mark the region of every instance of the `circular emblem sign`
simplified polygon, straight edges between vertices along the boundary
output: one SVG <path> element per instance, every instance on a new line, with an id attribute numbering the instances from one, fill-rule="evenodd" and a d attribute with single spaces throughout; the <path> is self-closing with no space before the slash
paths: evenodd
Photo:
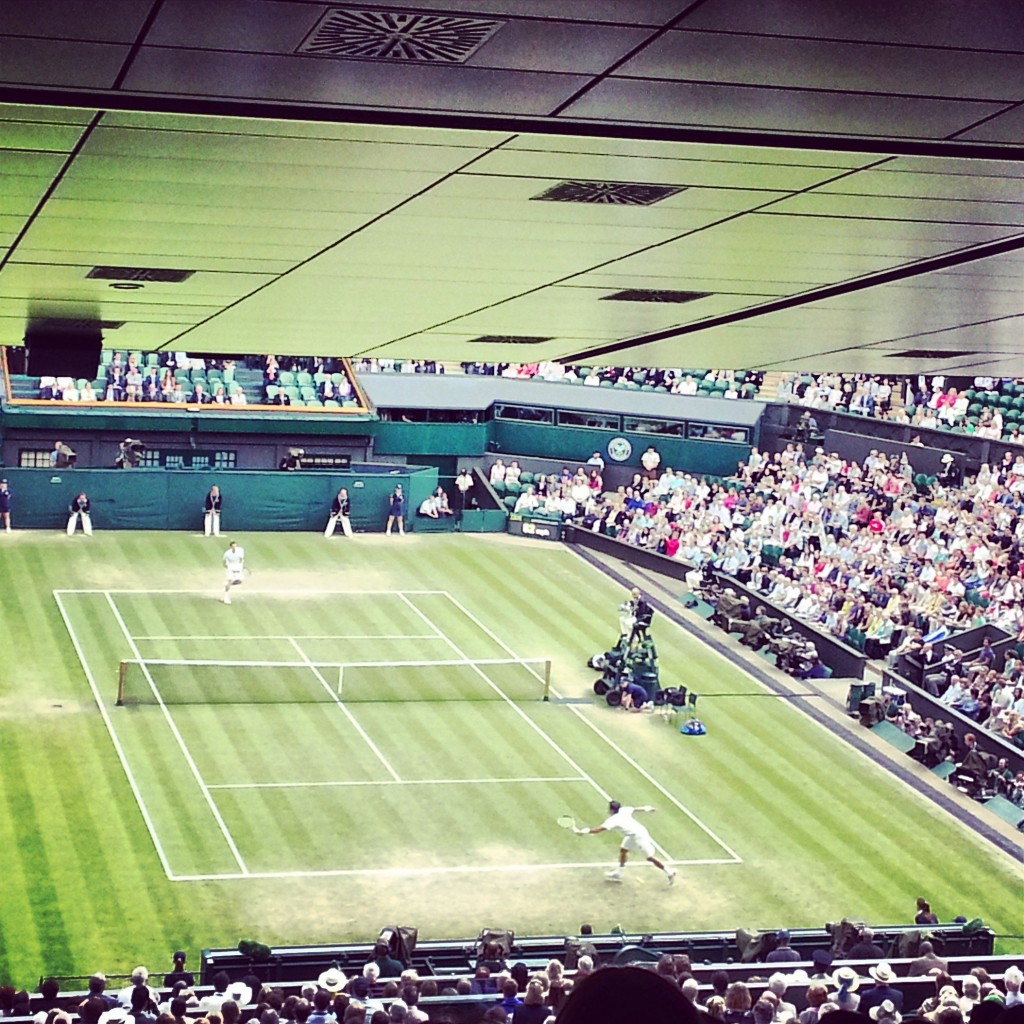
<path id="1" fill-rule="evenodd" d="M 632 443 L 627 439 L 620 436 L 610 440 L 607 446 L 607 451 L 608 455 L 613 461 L 620 462 L 624 462 L 629 459 L 632 453 Z"/>

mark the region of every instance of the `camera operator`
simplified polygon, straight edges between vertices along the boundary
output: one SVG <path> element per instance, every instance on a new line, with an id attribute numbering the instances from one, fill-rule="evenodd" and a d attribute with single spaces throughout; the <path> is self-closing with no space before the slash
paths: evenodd
<path id="1" fill-rule="evenodd" d="M 52 468 L 70 468 L 75 465 L 77 458 L 76 452 L 62 441 L 58 441 L 54 443 L 54 448 L 50 455 L 50 463 Z"/>
<path id="2" fill-rule="evenodd" d="M 119 444 L 119 451 L 115 461 L 115 467 L 126 469 L 136 468 L 141 463 L 142 455 L 146 450 L 146 445 L 140 440 L 128 437 Z"/>

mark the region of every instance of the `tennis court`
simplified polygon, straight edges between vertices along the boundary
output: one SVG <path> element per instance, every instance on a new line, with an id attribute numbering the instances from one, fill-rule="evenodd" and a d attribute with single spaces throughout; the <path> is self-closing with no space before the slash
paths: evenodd
<path id="1" fill-rule="evenodd" d="M 55 594 L 168 879 L 181 882 L 314 875 L 460 875 L 605 867 L 609 850 L 551 826 L 521 840 L 523 820 L 551 822 L 566 811 L 590 819 L 614 792 L 628 792 L 632 801 L 676 807 L 656 831 L 661 854 L 675 864 L 729 864 L 741 860 L 712 827 L 692 814 L 666 780 L 645 769 L 550 685 L 551 661 L 540 652 L 522 659 L 500 635 L 447 591 L 255 592 L 251 587 L 228 609 L 203 592 L 63 590 Z M 381 845 L 379 825 L 366 820 L 400 822 L 417 843 Z M 481 836 L 476 826 L 499 797 L 515 810 Z"/>

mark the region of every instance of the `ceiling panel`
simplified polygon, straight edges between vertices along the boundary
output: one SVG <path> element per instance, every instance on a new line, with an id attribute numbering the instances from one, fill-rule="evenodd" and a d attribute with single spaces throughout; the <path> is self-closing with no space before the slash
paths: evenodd
<path id="1" fill-rule="evenodd" d="M 199 96 L 209 95 L 378 108 L 425 109 L 424 97 L 431 96 L 444 110 L 477 113 L 512 112 L 529 115 L 544 114 L 574 94 L 589 79 L 578 75 L 532 73 L 523 71 L 384 64 L 360 60 L 338 61 L 191 50 L 145 48 L 136 58 L 124 83 L 127 89 L 151 93 Z"/>
<path id="2" fill-rule="evenodd" d="M 1011 102 L 1021 99 L 1024 80 L 1024 54 L 992 53 L 787 38 L 675 30 L 660 37 L 615 71 L 616 76 L 756 85 L 895 95 L 960 97 Z"/>
<path id="3" fill-rule="evenodd" d="M 257 17 L 250 16 L 254 8 L 247 0 L 220 0 L 199 10 L 193 0 L 167 0 L 145 42 L 153 46 L 287 55 L 294 53 L 319 20 L 323 10 L 319 6 L 263 0 Z M 512 16 L 502 20 L 504 24 L 467 60 L 467 66 L 576 73 L 601 73 L 649 37 L 651 28 L 629 26 L 624 22 L 614 26 L 533 16 L 525 18 Z M 304 59 L 323 65 L 336 64 L 336 58 L 304 55 Z M 510 15 L 524 13 L 522 4 Z"/>
<path id="4" fill-rule="evenodd" d="M 135 39 L 149 12 L 149 4 L 138 0 L 103 0 L 102 4 L 91 0 L 32 0 L 28 3 L 17 0 L 7 0 L 2 5 L 2 30 L 4 34 L 60 40 L 82 40 L 130 43 Z"/>
<path id="5" fill-rule="evenodd" d="M 942 138 L 1003 109 L 1005 104 L 986 102 L 804 91 L 612 78 L 601 81 L 565 110 L 574 117 L 625 122 L 637 119 L 660 124 L 675 124 L 684 110 L 687 125 L 739 128 L 752 125 L 766 131 L 905 138 Z"/>
<path id="6" fill-rule="evenodd" d="M 897 5 L 885 0 L 786 0 L 765 4 L 760 0 L 715 0 L 698 8 L 685 19 L 685 27 L 787 36 L 920 45 L 952 46 L 999 51 L 1024 51 L 1024 8 L 1015 0 L 987 0 L 982 17 L 978 9 L 959 0 L 902 0 Z"/>
<path id="7" fill-rule="evenodd" d="M 53 86 L 73 86 L 94 89 L 111 88 L 129 52 L 128 46 L 110 43 L 74 42 L 0 36 L 0 73 L 4 82 L 12 83 Z"/>
<path id="8" fill-rule="evenodd" d="M 958 135 L 959 139 L 989 142 L 1000 142 L 1018 145 L 1024 134 L 1024 105 L 1018 105 L 1012 109 L 998 115 L 975 127 L 969 128 Z"/>

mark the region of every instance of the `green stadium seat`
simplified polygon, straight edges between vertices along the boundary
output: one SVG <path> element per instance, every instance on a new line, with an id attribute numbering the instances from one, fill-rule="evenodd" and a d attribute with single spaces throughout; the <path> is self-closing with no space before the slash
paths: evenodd
<path id="1" fill-rule="evenodd" d="M 113 358 L 113 351 L 106 349 L 101 350 L 100 365 L 104 367 L 109 366 Z"/>
<path id="2" fill-rule="evenodd" d="M 518 495 L 525 489 L 519 481 L 513 481 L 511 482 L 506 482 L 505 487 L 506 493 L 510 495 Z"/>
<path id="3" fill-rule="evenodd" d="M 280 386 L 271 384 L 266 386 L 266 396 L 268 401 L 273 402 L 281 390 Z"/>
<path id="4" fill-rule="evenodd" d="M 317 371 L 313 376 L 313 381 L 318 387 L 328 379 L 328 375 L 321 371 Z"/>
<path id="5" fill-rule="evenodd" d="M 317 399 L 316 390 L 310 385 L 300 385 L 300 393 L 302 398 L 307 404 Z"/>
<path id="6" fill-rule="evenodd" d="M 313 377 L 307 372 L 303 371 L 296 374 L 296 383 L 300 388 L 313 386 Z"/>
<path id="7" fill-rule="evenodd" d="M 507 495 L 502 499 L 502 503 L 510 512 L 514 510 L 517 500 L 517 495 Z"/>
<path id="8" fill-rule="evenodd" d="M 227 395 L 231 396 L 240 390 L 240 385 L 233 381 L 228 381 L 225 386 L 225 388 Z"/>
<path id="9" fill-rule="evenodd" d="M 300 393 L 297 387 L 292 385 L 282 387 L 285 393 L 291 400 L 294 405 L 300 398 Z"/>
<path id="10" fill-rule="evenodd" d="M 535 478 L 533 473 L 528 471 L 521 472 L 519 480 L 521 485 L 530 485 L 534 483 Z"/>
<path id="11" fill-rule="evenodd" d="M 335 372 L 331 374 L 331 379 L 332 383 L 336 385 L 340 385 L 344 380 L 344 375 L 339 372 Z"/>
<path id="12" fill-rule="evenodd" d="M 225 382 L 233 381 L 235 377 L 235 367 L 230 366 L 223 369 L 223 378 Z"/>
<path id="13" fill-rule="evenodd" d="M 300 396 L 291 400 L 291 405 L 297 408 L 301 408 L 306 406 L 305 402 Z"/>
<path id="14" fill-rule="evenodd" d="M 334 399 L 328 399 L 324 400 L 323 404 L 325 408 L 337 409 L 341 407 L 338 401 Z"/>
<path id="15" fill-rule="evenodd" d="M 504 480 L 499 480 L 492 483 L 492 487 L 496 493 L 500 495 L 506 493 L 506 486 Z"/>
<path id="16" fill-rule="evenodd" d="M 154 352 L 146 355 L 145 363 L 148 368 L 155 367 L 159 367 L 159 354 Z"/>
<path id="17" fill-rule="evenodd" d="M 280 385 L 283 387 L 289 387 L 295 385 L 295 374 L 290 371 L 281 371 L 278 376 Z"/>
<path id="18" fill-rule="evenodd" d="M 359 402 L 354 399 L 346 399 L 343 403 L 343 408 L 359 408 Z"/>

